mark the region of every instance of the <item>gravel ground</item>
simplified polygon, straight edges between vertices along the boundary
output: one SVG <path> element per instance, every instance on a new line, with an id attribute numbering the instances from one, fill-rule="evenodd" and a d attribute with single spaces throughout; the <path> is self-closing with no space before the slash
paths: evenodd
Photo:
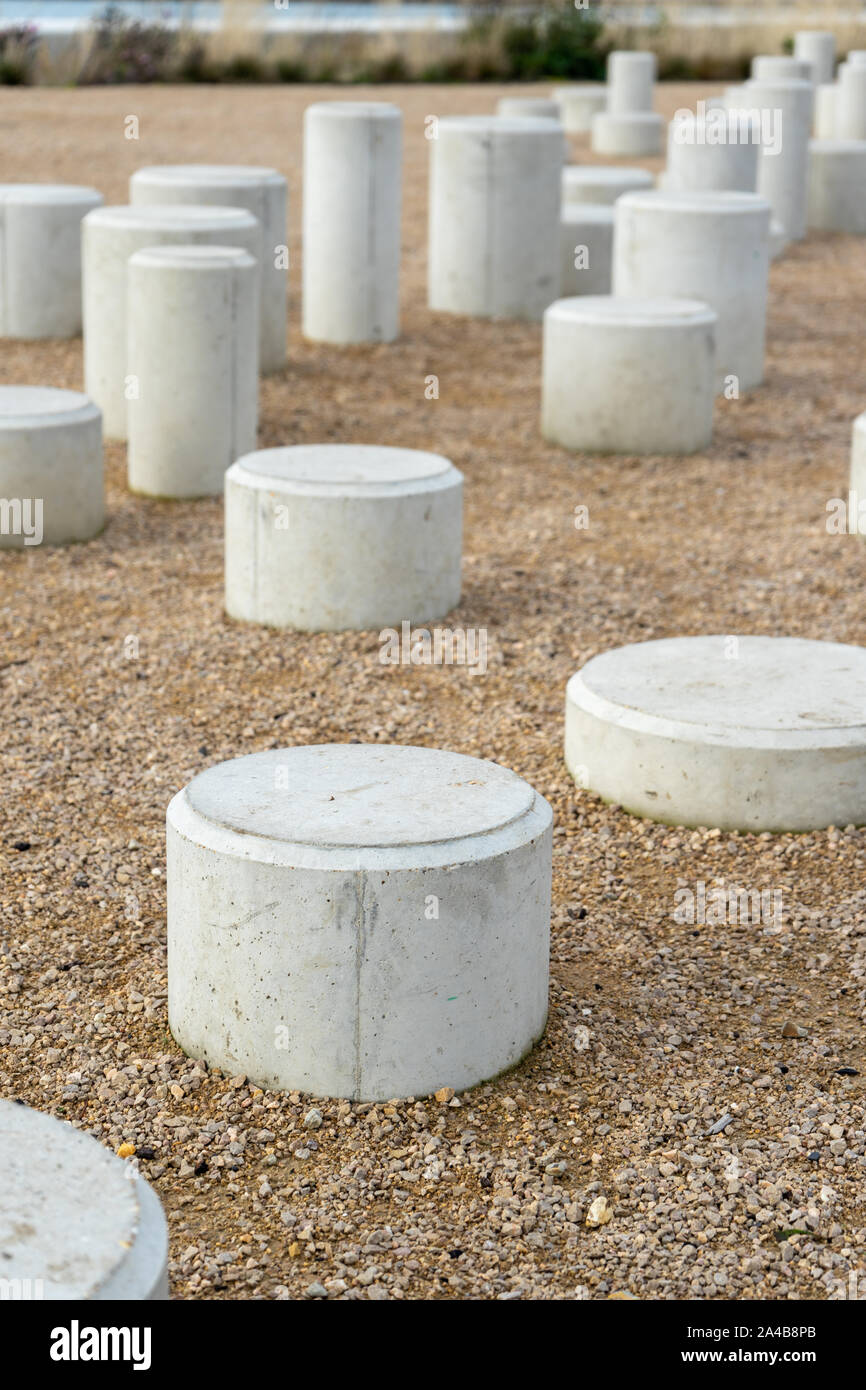
<path id="1" fill-rule="evenodd" d="M 397 444 L 445 452 L 467 475 L 464 599 L 450 622 L 489 630 L 489 671 L 380 666 L 377 633 L 304 636 L 232 625 L 222 615 L 221 503 L 152 503 L 125 492 L 123 450 L 107 450 L 109 526 L 97 542 L 63 550 L 0 554 L 0 680 L 5 717 L 0 755 L 0 1090 L 70 1120 L 131 1157 L 159 1192 L 169 1217 L 175 1298 L 844 1298 L 866 1290 L 866 1231 L 863 1019 L 866 1000 L 866 831 L 850 827 L 794 837 L 673 829 L 633 819 L 571 785 L 560 754 L 565 680 L 593 654 L 618 643 L 685 633 L 776 633 L 866 643 L 861 543 L 825 533 L 825 502 L 845 489 L 851 420 L 863 406 L 862 308 L 866 287 L 862 242 L 814 236 L 772 267 L 767 385 L 739 401 L 719 402 L 714 447 L 689 459 L 570 457 L 539 439 L 539 325 L 454 320 L 425 309 L 426 114 L 491 110 L 498 88 L 388 89 L 406 114 L 403 335 L 397 344 L 361 350 L 305 346 L 298 335 L 298 272 L 291 277 L 291 366 L 263 386 L 260 445 L 334 440 Z M 261 748 L 354 738 L 449 747 L 511 766 L 552 801 L 556 818 L 551 1004 L 548 1033 L 524 1065 L 487 1087 L 437 1099 L 368 1106 L 267 1093 L 185 1058 L 168 1034 L 165 1005 L 164 809 L 175 791 L 206 764 Z M 92 182 L 112 201 L 125 201 L 125 178 L 138 164 L 199 159 L 274 164 L 291 179 L 292 250 L 297 264 L 301 112 L 323 89 L 161 88 L 0 92 L 5 178 Z M 676 888 L 704 883 L 781 891 L 782 913 L 757 924 L 685 925 L 673 920 Z M 16 344 L 0 344 L 3 380 L 81 387 L 81 343 Z M 666 112 L 713 89 L 666 87 L 660 94 Z M 127 114 L 140 116 L 140 141 L 123 139 Z M 424 399 L 427 375 L 439 376 L 439 400 Z M 575 506 L 589 507 L 589 529 L 574 528 Z"/>

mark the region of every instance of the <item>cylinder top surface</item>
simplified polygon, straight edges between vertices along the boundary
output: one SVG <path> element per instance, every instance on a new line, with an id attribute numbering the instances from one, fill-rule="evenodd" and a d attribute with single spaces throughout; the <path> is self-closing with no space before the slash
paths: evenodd
<path id="1" fill-rule="evenodd" d="M 649 188 L 654 184 L 653 176 L 649 171 L 636 167 L 577 165 L 569 165 L 563 169 L 563 178 L 570 185 L 590 184 L 617 187 L 625 183 L 640 182 Z"/>
<path id="2" fill-rule="evenodd" d="M 275 180 L 286 182 L 274 168 L 262 166 L 214 164 L 150 165 L 139 169 L 133 174 L 133 179 L 146 182 L 172 184 L 199 183 L 209 185 L 224 183 L 230 185 L 248 183 L 252 186 Z"/>
<path id="3" fill-rule="evenodd" d="M 168 267 L 206 270 L 254 266 L 257 261 L 242 248 L 226 247 L 214 245 L 171 245 L 144 248 L 131 255 L 129 264 L 137 266 Z"/>
<path id="4" fill-rule="evenodd" d="M 756 212 L 770 212 L 770 203 L 759 194 L 746 191 L 722 190 L 637 190 L 624 193 L 617 206 L 632 208 L 699 214 L 715 217 L 721 214 L 752 214 Z"/>
<path id="5" fill-rule="evenodd" d="M 102 198 L 97 190 L 88 186 L 65 184 L 7 183 L 0 185 L 0 201 L 5 202 L 15 201 L 54 204 L 62 202 L 72 203 Z"/>
<path id="6" fill-rule="evenodd" d="M 122 1164 L 93 1138 L 52 1117 L 11 1102 L 0 1100 L 0 1247 L 3 1279 L 43 1279 L 45 1295 L 54 1299 L 91 1297 L 125 1261 L 135 1240 L 140 1215 L 135 1182 L 130 1180 Z"/>
<path id="7" fill-rule="evenodd" d="M 567 298 L 554 302 L 546 311 L 545 316 L 580 323 L 602 326 L 656 327 L 665 325 L 715 323 L 718 315 L 702 301 L 676 298 L 640 298 L 586 295 Z"/>
<path id="8" fill-rule="evenodd" d="M 224 229 L 248 228 L 256 225 L 257 219 L 245 209 L 218 205 L 154 204 L 116 205 L 98 208 L 88 215 L 86 221 L 92 225 L 131 228 L 137 227 L 173 230 Z"/>
<path id="9" fill-rule="evenodd" d="M 385 119 L 402 118 L 401 110 L 392 103 L 368 101 L 347 101 L 334 100 L 313 103 L 306 108 L 305 115 L 314 113 L 318 116 L 330 116 L 336 119 L 371 118 Z"/>
<path id="10" fill-rule="evenodd" d="M 383 446 L 359 445 L 308 445 L 291 447 L 278 447 L 254 452 L 238 459 L 234 467 L 250 473 L 289 482 L 357 485 L 367 483 L 374 485 L 417 481 L 440 476 L 452 470 L 453 466 L 448 459 L 434 453 Z"/>
<path id="11" fill-rule="evenodd" d="M 89 397 L 82 393 L 43 386 L 0 386 L 0 421 L 4 427 L 12 427 L 61 423 L 68 418 L 82 413 L 97 414 L 97 409 Z"/>
<path id="12" fill-rule="evenodd" d="M 557 119 L 550 117 L 499 115 L 468 115 L 441 117 L 438 124 L 439 133 L 445 132 L 484 135 L 523 134 L 555 134 L 562 137 L 562 126 Z"/>
<path id="13" fill-rule="evenodd" d="M 612 205 L 575 202 L 564 204 L 561 211 L 561 220 L 570 223 L 588 223 L 593 222 L 613 225 L 615 214 L 615 207 Z"/>
<path id="14" fill-rule="evenodd" d="M 816 730 L 866 729 L 866 649 L 845 644 L 794 638 L 739 636 L 737 657 L 726 657 L 724 636 L 702 636 L 659 640 L 612 649 L 594 658 L 578 674 L 579 685 L 611 705 L 638 712 L 647 718 L 732 731 L 755 730 L 806 733 Z"/>
<path id="15" fill-rule="evenodd" d="M 272 750 L 220 763 L 197 776 L 186 788 L 186 799 L 196 814 L 225 829 L 288 843 L 341 848 L 366 848 L 432 844 L 488 834 L 516 821 L 532 809 L 536 792 L 513 772 L 489 762 L 442 750 L 396 745 L 335 744 Z"/>
<path id="16" fill-rule="evenodd" d="M 822 154 L 826 153 L 839 154 L 848 154 L 862 158 L 866 151 L 866 140 L 844 139 L 814 139 L 809 142 L 809 149 L 810 153 Z"/>

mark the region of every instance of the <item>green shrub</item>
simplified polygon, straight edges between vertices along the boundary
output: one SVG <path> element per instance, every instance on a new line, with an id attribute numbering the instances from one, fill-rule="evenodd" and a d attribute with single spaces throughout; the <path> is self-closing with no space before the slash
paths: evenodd
<path id="1" fill-rule="evenodd" d="M 603 24 L 587 10 L 569 9 L 547 9 L 530 18 L 504 19 L 501 26 L 501 42 L 504 65 L 502 75 L 505 79 L 533 81 L 551 78 L 604 79 L 608 47 L 602 43 Z"/>

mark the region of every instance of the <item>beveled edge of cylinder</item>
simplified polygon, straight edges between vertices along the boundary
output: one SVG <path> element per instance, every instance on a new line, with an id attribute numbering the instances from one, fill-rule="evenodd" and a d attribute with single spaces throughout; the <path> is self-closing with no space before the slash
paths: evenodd
<path id="1" fill-rule="evenodd" d="M 89 205 L 94 209 L 103 204 L 103 195 L 93 187 L 84 185 L 37 183 L 2 183 L 0 187 L 0 205 L 31 204 L 53 206 L 62 206 Z"/>
<path id="2" fill-rule="evenodd" d="M 162 269 L 166 268 L 189 269 L 203 273 L 248 268 L 255 269 L 258 263 L 245 249 L 211 244 L 172 244 L 140 248 L 129 257 L 128 266 L 138 268 Z"/>
<path id="3" fill-rule="evenodd" d="M 41 429 L 84 425 L 95 421 L 101 424 L 102 412 L 86 393 L 43 386 L 7 384 L 0 386 L 0 400 L 7 393 L 18 392 L 49 393 L 56 397 L 69 397 L 69 403 L 66 409 L 44 411 L 34 410 L 5 414 L 0 409 L 0 434 L 7 431 Z"/>
<path id="4" fill-rule="evenodd" d="M 623 124 L 638 124 L 663 126 L 666 120 L 660 113 L 643 111 L 627 112 L 613 112 L 608 110 L 596 113 L 593 118 L 594 123 Z"/>
<path id="5" fill-rule="evenodd" d="M 555 301 L 545 310 L 544 319 L 604 328 L 626 328 L 630 330 L 706 326 L 714 326 L 718 321 L 718 314 L 710 306 L 699 300 L 671 297 L 647 298 L 607 295 L 566 297 Z"/>
<path id="6" fill-rule="evenodd" d="M 342 481 L 323 479 L 295 479 L 280 477 L 255 466 L 255 460 L 263 454 L 283 453 L 293 447 L 307 448 L 317 446 L 276 446 L 270 449 L 257 450 L 240 457 L 227 469 L 225 477 L 227 493 L 230 483 L 253 491 L 261 491 L 284 496 L 309 496 L 336 499 L 343 497 L 374 500 L 437 492 L 454 488 L 462 488 L 465 476 L 445 455 L 431 454 L 431 458 L 443 461 L 447 466 L 435 472 L 418 477 L 387 481 Z M 405 450 L 423 455 L 421 450 Z M 337 447 L 352 448 L 351 444 Z"/>
<path id="7" fill-rule="evenodd" d="M 636 166 L 569 164 L 562 168 L 562 185 L 582 185 L 612 187 L 623 181 L 639 180 L 647 191 L 654 187 L 655 180 L 651 172 Z M 642 191 L 636 189 L 628 191 Z"/>
<path id="8" fill-rule="evenodd" d="M 552 117 L 499 115 L 457 115 L 440 117 L 438 123 L 439 134 L 462 134 L 482 136 L 533 135 L 555 136 L 560 140 L 563 136 L 563 128 L 560 120 Z"/>
<path id="9" fill-rule="evenodd" d="M 625 192 L 617 202 L 617 207 L 645 209 L 705 216 L 758 214 L 766 216 L 768 221 L 772 211 L 770 202 L 763 196 L 755 192 L 732 190 L 681 190 L 658 188 Z"/>
<path id="10" fill-rule="evenodd" d="M 360 119 L 398 121 L 402 123 L 403 117 L 402 110 L 394 103 L 370 101 L 347 101 L 342 99 L 313 102 L 304 109 L 304 123 L 311 117 L 328 117 L 341 120 L 356 120 Z"/>
<path id="11" fill-rule="evenodd" d="M 569 202 L 562 205 L 560 217 L 561 223 L 575 224 L 586 223 L 594 223 L 607 225 L 613 228 L 615 220 L 615 205 L 611 204 L 595 203 Z"/>
<path id="12" fill-rule="evenodd" d="M 194 232 L 201 229 L 230 230 L 260 227 L 259 219 L 246 209 L 229 205 L 166 203 L 140 203 L 132 204 L 105 205 L 95 208 L 83 218 L 84 228 L 163 229 Z"/>
<path id="13" fill-rule="evenodd" d="M 809 156 L 836 155 L 866 156 L 866 140 L 831 138 L 820 139 L 814 138 L 809 141 Z"/>
<path id="14" fill-rule="evenodd" d="M 166 186 L 175 187 L 186 183 L 206 187 L 245 185 L 251 189 L 264 186 L 285 187 L 288 181 L 279 171 L 269 166 L 189 163 L 143 166 L 133 172 L 129 181 L 131 189 L 134 185 Z"/>

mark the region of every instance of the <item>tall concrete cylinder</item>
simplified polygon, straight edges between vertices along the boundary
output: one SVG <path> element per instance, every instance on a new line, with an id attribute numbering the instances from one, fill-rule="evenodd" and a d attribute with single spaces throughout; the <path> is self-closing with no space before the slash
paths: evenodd
<path id="1" fill-rule="evenodd" d="M 129 183 L 130 205 L 154 204 L 218 205 L 244 208 L 258 219 L 261 229 L 260 266 L 260 337 L 259 366 L 264 374 L 283 368 L 286 358 L 287 318 L 286 297 L 287 265 L 287 186 L 285 178 L 275 170 L 268 167 L 188 164 L 144 167 L 133 174 Z"/>
<path id="2" fill-rule="evenodd" d="M 129 438 L 128 459 L 130 489 L 151 496 L 179 499 L 223 494 L 225 472 L 238 457 L 256 447 L 259 319 L 259 280 L 256 259 L 238 248 L 192 245 L 148 248 L 131 256 L 128 269 L 128 371 L 136 386 L 128 407 Z"/>
<path id="3" fill-rule="evenodd" d="M 756 192 L 759 130 L 756 120 L 744 125 L 735 111 L 718 110 L 704 118 L 691 113 L 671 121 L 668 131 L 668 147 L 665 189 L 671 191 L 731 191 Z"/>
<path id="4" fill-rule="evenodd" d="M 653 91 L 656 75 L 656 58 L 652 52 L 616 51 L 610 53 L 607 63 L 608 111 L 614 116 L 653 111 Z"/>
<path id="5" fill-rule="evenodd" d="M 836 121 L 837 102 L 839 88 L 836 83 L 827 83 L 816 86 L 815 91 L 815 104 L 813 126 L 815 138 L 820 140 L 835 139 L 837 126 Z"/>
<path id="6" fill-rule="evenodd" d="M 866 64 L 849 64 L 839 80 L 836 101 L 835 134 L 839 140 L 861 140 L 866 138 Z"/>
<path id="7" fill-rule="evenodd" d="M 428 296 L 430 309 L 478 316 L 540 319 L 546 306 L 558 295 L 560 191 L 565 138 L 561 124 L 540 119 L 466 116 L 441 118 L 436 139 L 430 141 L 429 256 Z"/>
<path id="8" fill-rule="evenodd" d="M 745 85 L 745 105 L 762 111 L 762 122 L 768 122 L 772 134 L 769 140 L 762 136 L 758 165 L 757 191 L 769 201 L 774 215 L 781 224 L 789 240 L 803 239 L 806 231 L 806 188 L 808 153 L 813 107 L 813 88 L 810 82 L 795 80 L 767 82 L 752 80 Z"/>
<path id="9" fill-rule="evenodd" d="M 607 87 L 599 83 L 569 85 L 555 88 L 554 97 L 559 106 L 561 119 L 566 131 L 571 134 L 586 134 L 590 132 L 594 115 L 607 109 Z"/>
<path id="10" fill-rule="evenodd" d="M 814 141 L 810 143 L 808 192 L 808 224 L 810 229 L 841 232 L 858 235 L 866 235 L 866 141 Z"/>
<path id="11" fill-rule="evenodd" d="M 310 340 L 340 344 L 395 340 L 399 331 L 399 283 L 401 228 L 402 121 L 400 109 L 387 103 L 334 101 L 315 103 L 306 109 L 304 121 L 303 253 L 303 334 Z"/>
<path id="12" fill-rule="evenodd" d="M 656 191 L 623 195 L 616 205 L 614 248 L 613 293 L 623 297 L 670 297 L 703 301 L 717 312 L 716 339 L 717 387 L 722 390 L 730 376 L 736 376 L 742 390 L 759 385 L 763 377 L 769 256 L 770 205 L 757 194 L 738 192 L 675 193 Z"/>
<path id="13" fill-rule="evenodd" d="M 812 68 L 812 80 L 815 85 L 833 82 L 836 47 L 835 34 L 827 31 L 798 31 L 794 37 L 794 57 L 809 62 Z"/>
<path id="14" fill-rule="evenodd" d="M 1 184 L 0 189 L 0 337 L 25 339 L 70 338 L 81 333 L 82 317 L 81 262 L 81 223 L 86 214 L 102 204 L 102 195 L 92 188 L 72 185 L 31 184 Z"/>
<path id="15" fill-rule="evenodd" d="M 201 244 L 237 246 L 258 258 L 262 236 L 258 221 L 251 213 L 239 208 L 155 204 L 144 206 L 114 206 L 98 209 L 86 216 L 83 223 L 83 287 L 84 371 L 86 390 L 102 411 L 105 437 L 121 440 L 127 438 L 127 404 L 133 385 L 127 381 L 127 269 L 130 256 L 137 251 L 154 245 Z"/>
<path id="16" fill-rule="evenodd" d="M 787 55 L 757 55 L 752 60 L 750 77 L 757 81 L 802 80 L 814 82 L 812 64 L 807 60 Z"/>

